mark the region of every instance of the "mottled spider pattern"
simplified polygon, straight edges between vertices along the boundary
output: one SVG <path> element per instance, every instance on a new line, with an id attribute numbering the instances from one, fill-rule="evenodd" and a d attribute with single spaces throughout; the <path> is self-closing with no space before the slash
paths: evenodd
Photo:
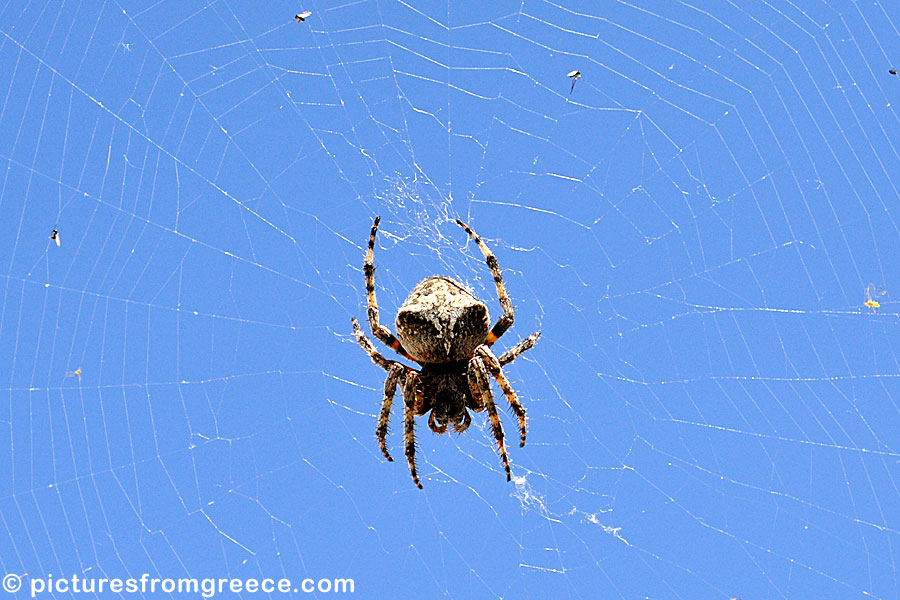
<path id="1" fill-rule="evenodd" d="M 456 220 L 478 246 L 492 272 L 503 313 L 492 327 L 487 307 L 461 284 L 448 277 L 438 276 L 430 277 L 417 284 L 399 309 L 396 321 L 397 336 L 380 323 L 374 278 L 374 248 L 380 217 L 375 219 L 370 235 L 364 264 L 369 324 L 374 336 L 403 357 L 420 365 L 419 371 L 380 354 L 354 317 L 352 321 L 357 341 L 375 363 L 387 372 L 384 388 L 384 396 L 375 434 L 382 453 L 389 462 L 393 460 L 387 448 L 386 438 L 392 404 L 398 385 L 403 394 L 405 452 L 414 484 L 421 489 L 415 461 L 415 417 L 429 414 L 428 425 L 432 431 L 443 435 L 451 425 L 458 434 L 464 432 L 471 424 L 470 410 L 477 412 L 487 411 L 508 482 L 511 476 L 503 430 L 490 386 L 490 376 L 496 380 L 519 423 L 520 446 L 524 446 L 526 435 L 526 412 L 501 368 L 536 344 L 541 332 L 532 333 L 498 358 L 490 348 L 513 324 L 514 315 L 512 303 L 505 289 L 497 259 L 482 240 L 462 221 Z"/>

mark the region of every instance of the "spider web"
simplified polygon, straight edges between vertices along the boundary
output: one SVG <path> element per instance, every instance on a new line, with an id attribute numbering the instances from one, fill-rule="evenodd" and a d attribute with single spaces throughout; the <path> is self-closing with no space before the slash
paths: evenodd
<path id="1" fill-rule="evenodd" d="M 0 571 L 34 576 L 350 578 L 359 597 L 532 598 L 895 598 L 899 596 L 900 426 L 895 265 L 900 257 L 896 204 L 898 79 L 888 73 L 900 51 L 896 15 L 874 2 L 604 2 L 596 6 L 549 2 L 421 3 L 361 0 L 338 5 L 315 2 L 55 2 L 5 3 L 0 11 L 0 279 Z M 382 321 L 390 323 L 409 289 L 422 278 L 443 272 L 464 282 L 499 315 L 493 281 L 478 252 L 452 220 L 468 220 L 497 254 L 516 310 L 516 324 L 497 345 L 502 351 L 538 328 L 542 341 L 506 369 L 529 414 L 528 444 L 510 449 L 514 481 L 507 484 L 483 413 L 464 436 L 437 436 L 418 425 L 419 492 L 404 465 L 397 401 L 389 443 L 396 462 L 384 463 L 373 436 L 384 376 L 354 343 L 349 319 L 366 315 L 361 256 L 374 215 L 383 215 L 375 259 Z M 869 283 L 888 290 L 877 309 L 862 306 Z M 503 427 L 515 438 L 515 421 L 506 410 Z M 314 14 L 302 25 L 291 18 L 303 9 Z"/>

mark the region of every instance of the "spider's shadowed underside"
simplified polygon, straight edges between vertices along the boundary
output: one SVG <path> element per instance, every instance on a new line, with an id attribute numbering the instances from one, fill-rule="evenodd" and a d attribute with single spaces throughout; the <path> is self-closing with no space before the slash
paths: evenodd
<path id="1" fill-rule="evenodd" d="M 503 430 L 490 387 L 490 376 L 496 380 L 519 422 L 520 446 L 524 446 L 526 435 L 526 419 L 525 410 L 504 374 L 502 367 L 533 346 L 541 334 L 534 332 L 498 358 L 490 348 L 514 323 L 513 307 L 504 286 L 498 262 L 484 242 L 461 220 L 456 221 L 477 244 L 492 272 L 503 313 L 491 328 L 487 306 L 452 278 L 440 276 L 430 277 L 417 284 L 399 309 L 396 322 L 397 337 L 380 322 L 374 280 L 374 245 L 380 217 L 372 225 L 364 266 L 368 305 L 368 319 L 373 335 L 403 357 L 420 365 L 419 371 L 381 355 L 354 318 L 352 322 L 357 340 L 374 362 L 388 372 L 384 387 L 384 397 L 376 431 L 376 436 L 382 453 L 389 461 L 393 460 L 387 449 L 386 438 L 392 402 L 399 384 L 403 395 L 405 451 L 413 481 L 421 489 L 415 462 L 415 417 L 430 413 L 427 424 L 436 433 L 445 433 L 450 425 L 459 434 L 471 425 L 470 409 L 476 412 L 487 411 L 508 481 L 511 475 Z"/>

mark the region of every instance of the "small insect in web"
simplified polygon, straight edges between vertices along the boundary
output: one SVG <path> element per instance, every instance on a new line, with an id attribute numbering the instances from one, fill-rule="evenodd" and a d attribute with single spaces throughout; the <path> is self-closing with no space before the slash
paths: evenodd
<path id="1" fill-rule="evenodd" d="M 871 283 L 866 287 L 864 305 L 869 308 L 870 308 L 872 313 L 876 313 L 881 306 L 880 302 L 878 299 L 886 294 L 886 290 L 883 288 L 878 288 L 875 284 Z"/>
<path id="2" fill-rule="evenodd" d="M 82 370 L 80 366 L 77 370 L 73 371 L 67 371 L 65 375 L 67 376 L 65 377 L 77 377 L 79 381 L 80 384 L 81 382 L 81 378 Z"/>
<path id="3" fill-rule="evenodd" d="M 889 72 L 892 75 L 898 75 L 898 70 L 896 69 L 890 69 Z"/>
<path id="4" fill-rule="evenodd" d="M 575 84 L 578 79 L 581 78 L 581 74 L 579 70 L 573 70 L 566 75 L 573 80 L 570 89 L 570 96 L 574 88 Z"/>
<path id="5" fill-rule="evenodd" d="M 61 243 L 60 238 L 58 231 L 54 229 L 51 234 L 50 239 L 56 242 L 57 247 L 60 247 Z"/>
<path id="6" fill-rule="evenodd" d="M 312 15 L 312 11 L 305 11 L 295 15 L 295 19 L 297 23 L 301 23 L 305 21 L 306 19 Z"/>

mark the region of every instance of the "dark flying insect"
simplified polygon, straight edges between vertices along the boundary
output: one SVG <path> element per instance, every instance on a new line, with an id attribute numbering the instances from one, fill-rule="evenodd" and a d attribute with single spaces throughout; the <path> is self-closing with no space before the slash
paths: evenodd
<path id="1" fill-rule="evenodd" d="M 575 83 L 581 76 L 580 70 L 573 70 L 567 74 L 567 77 L 571 78 L 572 82 L 570 90 L 570 96 L 574 88 Z"/>

